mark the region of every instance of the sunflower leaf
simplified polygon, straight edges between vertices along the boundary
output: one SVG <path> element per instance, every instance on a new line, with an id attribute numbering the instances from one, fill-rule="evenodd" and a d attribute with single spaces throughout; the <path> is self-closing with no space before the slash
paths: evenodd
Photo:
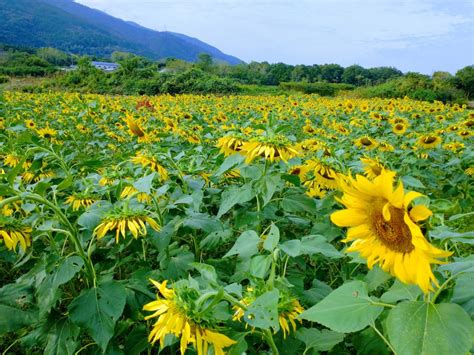
<path id="1" fill-rule="evenodd" d="M 114 333 L 115 323 L 122 314 L 125 304 L 125 288 L 119 283 L 115 281 L 108 281 L 97 287 L 85 290 L 76 298 L 72 301 L 69 307 L 70 317 L 73 322 L 78 325 L 87 329 L 91 336 L 105 353 L 108 344 Z"/>
<path id="2" fill-rule="evenodd" d="M 383 307 L 373 304 L 372 298 L 369 298 L 366 283 L 361 281 L 354 281 L 345 284 L 332 292 L 321 301 L 301 314 L 299 318 L 311 321 L 317 322 L 335 331 L 344 333 L 360 331 L 375 321 L 383 310 Z"/>
<path id="3" fill-rule="evenodd" d="M 390 311 L 386 322 L 388 337 L 397 354 L 421 354 L 425 355 L 434 354 L 467 354 L 471 348 L 472 344 L 472 334 L 474 330 L 473 325 L 469 316 L 460 306 L 452 303 L 434 304 L 419 301 L 415 302 L 405 302 L 398 305 Z"/>

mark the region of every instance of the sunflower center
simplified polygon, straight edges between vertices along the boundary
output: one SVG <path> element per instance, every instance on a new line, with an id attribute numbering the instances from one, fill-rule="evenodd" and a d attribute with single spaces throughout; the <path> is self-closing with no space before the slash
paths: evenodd
<path id="1" fill-rule="evenodd" d="M 361 139 L 361 144 L 365 146 L 369 146 L 372 145 L 372 141 L 369 139 L 365 137 Z"/>
<path id="2" fill-rule="evenodd" d="M 436 137 L 430 137 L 432 136 L 428 137 L 424 139 L 424 143 L 429 144 L 430 144 L 436 141 Z"/>
<path id="3" fill-rule="evenodd" d="M 372 227 L 375 234 L 380 241 L 390 250 L 402 253 L 409 253 L 414 249 L 411 232 L 404 220 L 404 210 L 391 206 L 389 209 L 391 217 L 389 221 L 386 221 L 382 213 L 383 204 L 379 204 L 380 208 L 376 208 L 372 216 Z"/>

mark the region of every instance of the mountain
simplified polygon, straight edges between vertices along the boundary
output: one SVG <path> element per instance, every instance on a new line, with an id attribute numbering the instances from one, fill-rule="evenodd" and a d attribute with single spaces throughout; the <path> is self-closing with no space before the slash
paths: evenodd
<path id="1" fill-rule="evenodd" d="M 185 35 L 171 32 L 162 32 L 149 29 L 132 22 L 122 20 L 109 15 L 101 11 L 90 8 L 70 0 L 0 0 L 0 43 L 32 47 L 54 47 L 75 54 L 86 54 L 107 57 L 114 51 L 121 51 L 130 52 L 153 59 L 172 57 L 190 61 L 197 61 L 199 53 L 206 53 L 212 56 L 215 60 L 235 64 L 242 63 L 240 59 L 223 53 L 218 49 L 199 40 Z"/>

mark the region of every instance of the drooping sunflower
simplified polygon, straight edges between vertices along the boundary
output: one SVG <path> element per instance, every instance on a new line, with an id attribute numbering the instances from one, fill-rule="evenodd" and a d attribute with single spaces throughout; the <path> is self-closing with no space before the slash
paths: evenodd
<path id="1" fill-rule="evenodd" d="M 131 134 L 140 138 L 144 137 L 145 136 L 145 132 L 140 125 L 140 123 L 132 117 L 128 116 L 125 120 Z"/>
<path id="2" fill-rule="evenodd" d="M 342 227 L 348 227 L 347 236 L 343 241 L 347 243 L 352 242 L 351 246 L 346 250 L 358 252 L 366 259 L 369 269 L 378 264 L 385 271 L 390 273 L 406 284 L 417 284 L 426 294 L 433 289 L 432 282 L 437 286 L 437 281 L 431 269 L 430 264 L 443 262 L 438 259 L 449 257 L 452 253 L 436 248 L 426 240 L 417 222 L 427 219 L 432 213 L 428 208 L 422 205 L 411 206 L 411 202 L 422 194 L 412 191 L 405 193 L 401 182 L 393 189 L 395 172 L 383 170 L 381 174 L 372 181 L 358 174 L 355 178 L 349 177 L 340 183 L 344 194 L 339 200 L 347 209 L 334 212 L 331 216 L 332 223 Z"/>
<path id="3" fill-rule="evenodd" d="M 96 200 L 85 194 L 78 193 L 70 195 L 66 198 L 65 203 L 72 206 L 73 211 L 77 211 L 82 208 L 87 208 L 91 206 Z"/>
<path id="4" fill-rule="evenodd" d="M 243 144 L 244 144 L 244 140 L 242 138 L 235 136 L 228 136 L 230 135 L 219 138 L 216 147 L 220 148 L 220 152 L 224 154 L 226 157 L 233 154 L 240 152 L 241 149 Z"/>
<path id="5" fill-rule="evenodd" d="M 125 199 L 134 196 L 136 196 L 137 200 L 142 203 L 151 203 L 152 199 L 152 197 L 146 193 L 144 192 L 140 192 L 134 187 L 130 185 L 129 186 L 125 186 L 120 195 L 120 199 Z"/>
<path id="6" fill-rule="evenodd" d="M 20 160 L 20 158 L 17 154 L 13 153 L 8 153 L 10 154 L 6 154 L 3 158 L 3 162 L 5 166 L 12 167 L 12 168 L 19 164 Z"/>
<path id="7" fill-rule="evenodd" d="M 142 165 L 144 167 L 148 167 L 153 171 L 158 172 L 159 176 L 160 176 L 160 180 L 164 181 L 168 179 L 169 175 L 168 176 L 168 171 L 158 162 L 156 158 L 147 153 L 143 152 L 138 152 L 135 156 L 130 159 L 133 163 Z"/>
<path id="8" fill-rule="evenodd" d="M 237 342 L 213 329 L 213 327 L 202 319 L 194 319 L 192 312 L 194 308 L 189 306 L 199 295 L 195 290 L 184 287 L 167 288 L 167 279 L 161 283 L 153 280 L 150 280 L 158 290 L 157 299 L 145 305 L 142 310 L 155 312 L 144 319 L 146 320 L 157 318 L 148 337 L 149 342 L 154 345 L 158 340 L 162 348 L 165 346 L 165 337 L 168 335 L 173 335 L 180 339 L 180 354 L 184 355 L 189 345 L 192 344 L 198 355 L 207 355 L 211 345 L 216 355 L 225 355 L 224 349 L 233 345 Z"/>
<path id="9" fill-rule="evenodd" d="M 272 138 L 264 137 L 260 137 L 243 144 L 240 151 L 246 158 L 245 162 L 248 164 L 252 162 L 255 158 L 260 157 L 272 162 L 281 160 L 285 162 L 299 155 L 299 153 L 289 140 L 283 136 L 276 136 Z"/>
<path id="10" fill-rule="evenodd" d="M 32 229 L 29 227 L 22 224 L 13 218 L 4 215 L 0 215 L 0 242 L 3 242 L 8 250 L 16 250 L 18 243 L 23 251 L 28 247 L 31 246 L 31 235 Z"/>
<path id="11" fill-rule="evenodd" d="M 280 290 L 278 305 L 278 316 L 280 328 L 283 332 L 283 336 L 284 338 L 297 328 L 295 320 L 302 321 L 297 319 L 300 314 L 304 311 L 304 309 L 296 298 L 288 292 Z M 240 303 L 246 306 L 251 305 L 257 297 L 264 293 L 264 289 L 251 287 L 247 287 L 241 300 Z M 232 319 L 235 321 L 241 321 L 245 313 L 245 311 L 238 305 L 233 306 L 234 313 Z M 277 333 L 278 329 L 274 329 L 274 333 Z"/>
<path id="12" fill-rule="evenodd" d="M 147 214 L 147 212 L 142 210 L 132 211 L 134 210 L 123 211 L 119 211 L 114 211 L 103 218 L 98 226 L 93 230 L 93 236 L 97 236 L 97 239 L 101 239 L 109 232 L 115 231 L 115 239 L 118 244 L 120 235 L 125 239 L 128 230 L 136 240 L 140 236 L 147 236 L 147 231 L 146 224 L 156 231 L 160 230 L 159 224 Z"/>

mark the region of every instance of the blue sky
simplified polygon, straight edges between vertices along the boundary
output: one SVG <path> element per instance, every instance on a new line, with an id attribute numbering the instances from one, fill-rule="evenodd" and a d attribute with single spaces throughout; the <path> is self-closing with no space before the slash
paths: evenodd
<path id="1" fill-rule="evenodd" d="M 464 66 L 474 64 L 474 0 L 466 0 L 274 0 L 105 0 L 75 0 L 80 3 L 106 12 L 116 17 L 136 22 L 146 27 L 161 31 L 166 30 L 182 33 L 197 38 L 217 47 L 224 52 L 238 57 L 247 62 L 254 61 L 282 62 L 293 64 L 313 64 L 336 63 L 346 66 L 356 63 L 365 67 L 382 66 L 394 66 L 404 71 L 416 71 L 429 74 L 438 69 L 453 73 Z"/>

